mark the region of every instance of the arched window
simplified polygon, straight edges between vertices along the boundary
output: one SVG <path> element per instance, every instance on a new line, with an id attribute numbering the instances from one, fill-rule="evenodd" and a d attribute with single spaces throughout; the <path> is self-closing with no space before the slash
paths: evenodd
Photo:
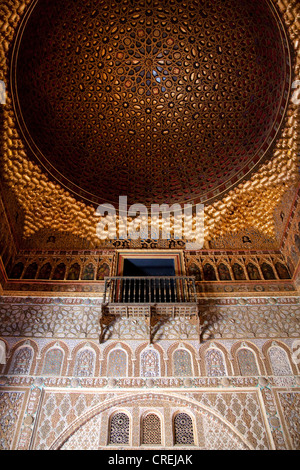
<path id="1" fill-rule="evenodd" d="M 20 279 L 24 268 L 24 264 L 21 262 L 20 262 L 15 265 L 14 266 L 10 274 L 10 278 L 13 279 Z"/>
<path id="2" fill-rule="evenodd" d="M 178 445 L 190 445 L 194 444 L 194 438 L 193 425 L 192 418 L 188 414 L 179 412 L 175 415 L 174 420 L 174 443 Z"/>
<path id="3" fill-rule="evenodd" d="M 143 377 L 156 377 L 160 376 L 160 365 L 159 356 L 158 352 L 152 349 L 146 349 L 141 352 L 140 370 L 140 375 Z"/>
<path id="4" fill-rule="evenodd" d="M 263 264 L 262 262 L 261 269 L 265 280 L 271 280 L 276 279 L 276 277 L 274 273 L 273 269 L 270 264 L 269 264 L 265 262 Z"/>
<path id="5" fill-rule="evenodd" d="M 64 280 L 66 268 L 66 265 L 63 263 L 59 263 L 61 264 L 57 265 L 54 271 L 52 279 L 55 280 Z"/>
<path id="6" fill-rule="evenodd" d="M 290 279 L 291 277 L 291 276 L 287 267 L 281 263 L 279 262 L 278 261 L 275 265 L 276 270 L 278 275 L 280 279 Z"/>
<path id="7" fill-rule="evenodd" d="M 43 265 L 39 272 L 38 277 L 38 279 L 45 279 L 45 280 L 49 279 L 51 274 L 52 268 L 51 264 L 49 263 L 45 263 L 47 264 Z"/>
<path id="8" fill-rule="evenodd" d="M 108 277 L 110 273 L 110 269 L 108 265 L 106 263 L 102 263 L 98 268 L 97 275 L 97 280 L 105 279 L 104 278 L 104 277 Z"/>
<path id="9" fill-rule="evenodd" d="M 269 356 L 272 369 L 275 376 L 280 376 L 291 375 L 293 374 L 288 357 L 286 351 L 280 347 L 276 346 L 269 348 Z"/>
<path id="10" fill-rule="evenodd" d="M 228 268 L 224 263 L 220 263 L 218 267 L 219 279 L 222 281 L 231 280 L 231 278 L 230 273 Z"/>
<path id="11" fill-rule="evenodd" d="M 79 351 L 76 356 L 74 375 L 78 377 L 90 377 L 94 375 L 95 365 L 95 351 L 89 348 L 84 348 Z"/>
<path id="12" fill-rule="evenodd" d="M 143 417 L 142 424 L 142 441 L 141 439 L 142 444 L 146 444 L 159 445 L 162 443 L 161 440 L 161 420 L 158 415 L 157 415 L 153 413 L 150 413 Z"/>
<path id="13" fill-rule="evenodd" d="M 80 272 L 80 265 L 78 263 L 74 263 L 70 268 L 68 272 L 67 280 L 79 280 Z"/>
<path id="14" fill-rule="evenodd" d="M 244 268 L 238 263 L 234 263 L 232 267 L 233 273 L 235 280 L 246 280 L 245 271 L 244 273 Z"/>
<path id="15" fill-rule="evenodd" d="M 127 375 L 127 355 L 125 351 L 119 348 L 111 351 L 108 356 L 107 363 L 107 376 L 110 377 L 126 377 Z"/>
<path id="16" fill-rule="evenodd" d="M 122 445 L 129 444 L 130 422 L 129 418 L 127 414 L 123 412 L 119 412 L 114 414 L 111 418 L 110 424 L 109 439 L 109 444 Z"/>
<path id="17" fill-rule="evenodd" d="M 249 349 L 247 348 L 242 348 L 238 350 L 237 354 L 237 358 L 240 371 L 241 376 L 255 376 L 259 375 L 259 373 L 254 353 Z"/>
<path id="18" fill-rule="evenodd" d="M 249 263 L 247 266 L 247 272 L 250 280 L 260 280 L 261 278 L 258 268 L 252 263 Z"/>
<path id="19" fill-rule="evenodd" d="M 192 369 L 191 356 L 189 352 L 187 350 L 183 349 L 178 349 L 174 351 L 173 356 L 173 372 L 174 376 L 185 377 L 189 377 L 193 375 Z"/>
<path id="20" fill-rule="evenodd" d="M 94 280 L 95 273 L 95 269 L 93 264 L 92 263 L 88 263 L 84 268 L 82 278 L 84 280 Z"/>
<path id="21" fill-rule="evenodd" d="M 33 351 L 31 347 L 25 347 L 25 346 L 17 349 L 14 353 L 9 372 L 9 374 L 16 375 L 29 375 L 33 357 Z"/>
<path id="22" fill-rule="evenodd" d="M 206 263 L 203 268 L 204 280 L 207 281 L 213 281 L 217 280 L 214 267 L 208 263 Z"/>
<path id="23" fill-rule="evenodd" d="M 24 274 L 23 279 L 35 279 L 36 274 L 38 269 L 38 267 L 37 263 L 31 263 L 26 269 Z"/>
<path id="24" fill-rule="evenodd" d="M 189 266 L 188 271 L 190 276 L 195 276 L 195 281 L 201 281 L 202 279 L 200 269 L 195 263 L 193 263 Z"/>
<path id="25" fill-rule="evenodd" d="M 223 355 L 221 351 L 217 349 L 216 349 L 211 348 L 206 351 L 205 357 L 205 361 L 207 374 L 209 376 L 223 376 L 227 375 L 226 372 Z"/>
<path id="26" fill-rule="evenodd" d="M 58 376 L 60 375 L 63 359 L 63 352 L 61 349 L 57 348 L 53 348 L 48 351 L 45 357 L 42 374 L 45 375 L 49 375 Z"/>

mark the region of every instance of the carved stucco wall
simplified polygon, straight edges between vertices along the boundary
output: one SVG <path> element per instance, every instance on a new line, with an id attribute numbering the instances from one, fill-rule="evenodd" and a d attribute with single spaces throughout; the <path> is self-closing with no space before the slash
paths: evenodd
<path id="1" fill-rule="evenodd" d="M 200 342 L 194 329 L 183 329 L 176 320 L 163 325 L 153 345 L 149 345 L 140 322 L 111 327 L 109 338 L 100 345 L 98 315 L 100 307 L 99 300 L 78 299 L 16 298 L 4 297 L 0 304 L 1 326 L 0 336 L 6 347 L 6 364 L 1 366 L 1 428 L 3 449 L 56 448 L 103 448 L 107 445 L 110 417 L 116 411 L 124 409 L 130 418 L 130 448 L 140 448 L 141 417 L 144 412 L 157 412 L 161 418 L 162 446 L 170 448 L 174 445 L 172 427 L 174 412 L 191 412 L 194 428 L 195 448 L 262 449 L 299 449 L 299 402 L 300 380 L 297 362 L 300 308 L 297 297 L 286 298 L 216 299 L 201 305 L 203 334 Z M 120 376 L 108 377 L 107 373 L 111 351 L 123 351 L 121 355 L 127 363 L 126 368 L 119 364 Z M 181 370 L 190 370 L 187 376 L 174 376 L 174 351 L 185 351 L 184 360 L 191 360 L 189 369 L 180 364 Z M 158 370 L 148 377 L 140 363 L 144 357 L 143 351 L 151 351 L 157 358 Z M 247 353 L 242 366 L 238 355 L 241 350 Z M 247 355 L 251 355 L 253 362 L 250 368 Z M 250 375 L 241 375 L 242 370 L 248 370 Z M 220 367 L 219 360 L 225 365 Z"/>

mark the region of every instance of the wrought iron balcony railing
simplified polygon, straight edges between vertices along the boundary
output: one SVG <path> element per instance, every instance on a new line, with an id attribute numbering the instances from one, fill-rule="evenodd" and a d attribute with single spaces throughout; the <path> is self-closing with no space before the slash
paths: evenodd
<path id="1" fill-rule="evenodd" d="M 194 277 L 179 276 L 167 277 L 121 277 L 105 277 L 104 303 L 140 303 L 144 304 L 171 303 L 197 303 L 197 298 Z"/>

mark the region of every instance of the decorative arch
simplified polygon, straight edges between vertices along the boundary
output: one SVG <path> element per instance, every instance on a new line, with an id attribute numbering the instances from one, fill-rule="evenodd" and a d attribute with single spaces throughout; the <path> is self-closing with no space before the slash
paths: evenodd
<path id="1" fill-rule="evenodd" d="M 133 376 L 133 368 L 132 363 L 133 353 L 131 349 L 128 345 L 128 344 L 121 342 L 113 342 L 115 343 L 111 344 L 104 349 L 103 354 L 103 358 L 101 375 L 106 377 L 109 371 L 108 362 L 110 353 L 115 350 L 119 350 L 123 351 L 126 355 L 126 362 L 127 360 L 126 369 L 126 376 Z"/>
<path id="2" fill-rule="evenodd" d="M 160 358 L 159 353 L 153 348 L 151 348 L 147 347 L 141 351 L 140 358 L 140 375 L 143 377 L 160 377 L 161 373 Z"/>
<path id="3" fill-rule="evenodd" d="M 194 375 L 193 373 L 192 358 L 190 353 L 187 349 L 183 348 L 177 348 L 173 353 L 173 372 L 174 376 L 179 377 L 190 377 Z"/>
<path id="4" fill-rule="evenodd" d="M 291 356 L 291 352 L 287 345 L 280 341 L 269 341 L 263 346 L 263 350 L 267 372 L 270 375 L 276 375 L 281 376 L 297 374 L 296 367 L 292 360 Z"/>
<path id="5" fill-rule="evenodd" d="M 219 279 L 221 281 L 226 281 L 231 280 L 231 276 L 229 266 L 223 261 L 219 263 L 217 267 L 218 271 Z"/>
<path id="6" fill-rule="evenodd" d="M 128 377 L 128 355 L 126 351 L 122 348 L 116 347 L 109 352 L 107 359 L 107 377 Z"/>
<path id="7" fill-rule="evenodd" d="M 258 266 L 255 264 L 251 262 L 249 262 L 246 267 L 249 280 L 261 280 L 261 277 Z"/>
<path id="8" fill-rule="evenodd" d="M 96 358 L 96 354 L 94 348 L 87 346 L 83 346 L 77 353 L 75 357 L 75 362 L 73 375 L 76 377 L 90 377 L 95 376 Z"/>
<path id="9" fill-rule="evenodd" d="M 40 269 L 37 276 L 37 279 L 46 280 L 50 279 L 52 270 L 52 266 L 50 262 L 48 262 L 44 264 Z"/>
<path id="10" fill-rule="evenodd" d="M 140 431 L 141 441 L 142 445 L 163 445 L 162 426 L 162 422 L 163 424 L 162 417 L 155 411 L 147 411 L 142 415 L 141 420 L 140 426 L 141 432 Z"/>
<path id="11" fill-rule="evenodd" d="M 69 367 L 69 374 L 72 375 L 77 376 L 78 370 L 78 365 L 80 360 L 79 358 L 81 353 L 85 351 L 92 353 L 94 357 L 93 364 L 90 363 L 91 367 L 91 373 L 93 370 L 93 375 L 96 376 L 100 374 L 100 364 L 99 357 L 101 353 L 99 348 L 95 343 L 89 342 L 83 342 L 77 345 L 72 352 L 72 359 L 71 363 Z M 89 370 L 87 361 L 85 367 Z M 88 356 L 85 360 L 88 361 Z M 89 374 L 84 376 L 90 376 Z M 84 361 L 84 358 L 81 359 Z M 79 375 L 82 376 L 84 375 Z"/>
<path id="12" fill-rule="evenodd" d="M 195 276 L 195 281 L 202 281 L 202 275 L 200 267 L 194 262 L 192 262 L 188 267 L 187 271 L 188 271 L 189 276 Z"/>
<path id="13" fill-rule="evenodd" d="M 174 445 L 196 445 L 196 437 L 197 435 L 195 421 L 193 416 L 185 410 L 181 410 L 183 411 L 178 411 L 174 413 L 172 421 L 173 427 L 173 441 Z"/>
<path id="14" fill-rule="evenodd" d="M 165 376 L 165 369 L 164 352 L 162 348 L 158 345 L 157 344 L 153 344 L 149 345 L 148 343 L 143 343 L 143 344 L 139 346 L 136 350 L 135 356 L 136 358 L 136 369 L 135 376 L 142 376 L 147 377 L 143 375 L 142 374 L 143 370 L 141 370 L 141 365 L 142 355 L 145 356 L 144 351 L 148 351 L 150 350 L 157 354 L 158 360 L 159 376 Z M 154 358 L 154 355 L 151 356 Z M 150 356 L 149 354 L 149 358 L 150 360 Z"/>
<path id="15" fill-rule="evenodd" d="M 109 421 L 108 444 L 119 445 L 130 445 L 131 441 L 130 437 L 131 431 L 131 417 L 127 411 L 121 410 L 116 410 L 109 416 Z"/>
<path id="16" fill-rule="evenodd" d="M 64 280 L 66 272 L 66 267 L 65 263 L 59 263 L 55 268 L 55 269 L 53 273 L 52 280 Z"/>
<path id="17" fill-rule="evenodd" d="M 260 356 L 260 352 L 256 345 L 248 341 L 239 341 L 233 345 L 231 351 L 231 355 L 233 359 L 233 367 L 235 375 L 240 375 L 244 376 L 249 375 L 260 375 L 265 373 L 264 365 L 262 360 Z M 243 355 L 239 352 L 244 350 L 250 352 Z M 256 366 L 256 373 L 250 373 L 255 371 L 255 364 Z M 251 357 L 249 353 L 253 354 Z M 249 373 L 242 373 L 243 371 Z M 241 362 L 243 359 L 243 365 Z"/>
<path id="18" fill-rule="evenodd" d="M 181 350 L 187 351 L 189 353 L 191 362 L 191 369 L 192 373 L 191 376 L 198 376 L 199 374 L 198 364 L 196 358 L 197 351 L 190 345 L 185 343 L 177 342 L 176 342 L 170 346 L 167 352 L 168 362 L 168 366 L 167 375 L 171 377 L 174 376 L 174 354 L 178 349 Z"/>
<path id="19" fill-rule="evenodd" d="M 200 356 L 201 360 L 201 375 L 208 376 L 214 376 L 231 375 L 231 370 L 232 370 L 227 349 L 223 345 L 213 341 L 202 346 L 199 351 Z"/>
<path id="20" fill-rule="evenodd" d="M 81 267 L 79 263 L 73 263 L 69 269 L 68 272 L 67 276 L 67 280 L 79 280 L 80 278 Z"/>
<path id="21" fill-rule="evenodd" d="M 24 273 L 22 277 L 24 279 L 35 279 L 38 269 L 38 265 L 36 262 L 32 262 L 34 263 L 29 264 L 26 268 Z"/>
<path id="22" fill-rule="evenodd" d="M 38 348 L 37 344 L 33 341 L 28 339 L 29 340 L 23 340 L 19 342 L 15 345 L 11 351 L 9 359 L 6 366 L 6 374 L 29 375 L 33 375 L 36 366 L 36 362 L 38 355 Z"/>
<path id="23" fill-rule="evenodd" d="M 38 375 L 57 375 L 66 375 L 67 369 L 67 360 L 69 356 L 69 350 L 67 346 L 64 342 L 60 341 L 54 341 L 43 348 L 41 355 L 41 359 L 38 372 Z"/>
<path id="24" fill-rule="evenodd" d="M 130 423 L 131 417 L 124 407 L 128 406 L 132 407 L 134 405 L 141 407 L 145 407 L 145 402 L 148 404 L 154 400 L 162 406 L 166 405 L 171 406 L 178 411 L 182 409 L 185 413 L 188 408 L 190 415 L 203 417 L 208 423 L 208 427 L 214 427 L 219 430 L 218 434 L 230 445 L 232 449 L 238 449 L 253 450 L 255 445 L 253 442 L 249 442 L 245 436 L 231 423 L 225 418 L 221 417 L 219 413 L 213 409 L 201 403 L 197 402 L 191 398 L 183 397 L 179 395 L 160 392 L 155 393 L 142 391 L 135 394 L 130 393 L 122 394 L 122 396 L 114 397 L 105 401 L 94 407 L 73 421 L 54 441 L 50 447 L 50 450 L 56 450 L 67 447 L 68 440 L 73 438 L 77 433 L 84 433 L 89 428 L 91 420 L 103 412 L 108 413 L 113 410 L 110 417 L 119 412 L 127 413 Z M 271 449 L 271 444 L 268 439 L 268 435 L 266 431 L 266 441 Z M 208 445 L 207 449 L 211 449 L 209 439 L 207 440 Z M 197 439 L 197 434 L 194 438 Z"/>
<path id="25" fill-rule="evenodd" d="M 246 277 L 244 267 L 238 262 L 234 262 L 232 266 L 233 275 L 235 280 L 246 280 Z"/>
<path id="26" fill-rule="evenodd" d="M 99 266 L 97 272 L 97 280 L 102 280 L 110 275 L 110 267 L 106 262 L 102 262 Z"/>
<path id="27" fill-rule="evenodd" d="M 91 261 L 84 266 L 82 273 L 82 280 L 94 280 L 95 278 L 95 274 L 96 268 L 95 266 Z"/>
<path id="28" fill-rule="evenodd" d="M 263 262 L 261 265 L 261 269 L 263 276 L 265 280 L 275 280 L 276 278 L 276 274 L 275 276 L 274 270 L 270 263 L 266 262 Z"/>
<path id="29" fill-rule="evenodd" d="M 275 263 L 275 268 L 277 272 L 279 278 L 282 279 L 291 279 L 291 275 L 287 266 L 286 266 L 281 262 L 279 261 Z"/>
<path id="30" fill-rule="evenodd" d="M 216 273 L 215 269 L 213 265 L 209 263 L 207 263 L 203 266 L 203 270 L 204 280 L 207 281 L 215 281 L 217 280 Z"/>
<path id="31" fill-rule="evenodd" d="M 23 262 L 19 262 L 15 264 L 12 269 L 9 278 L 12 279 L 20 279 L 22 275 L 24 268 L 24 264 Z"/>

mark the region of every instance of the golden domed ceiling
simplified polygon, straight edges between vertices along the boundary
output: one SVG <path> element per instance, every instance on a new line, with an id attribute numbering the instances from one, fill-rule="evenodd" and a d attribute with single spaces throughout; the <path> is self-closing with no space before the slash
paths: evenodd
<path id="1" fill-rule="evenodd" d="M 97 249 L 101 244 L 95 230 L 99 219 L 95 214 L 95 204 L 76 196 L 81 190 L 74 185 L 72 190 L 68 171 L 65 181 L 62 174 L 57 174 L 56 181 L 50 174 L 56 172 L 49 149 L 56 143 L 52 140 L 44 157 L 30 141 L 37 158 L 33 158 L 34 154 L 28 146 L 30 135 L 27 131 L 27 144 L 24 138 L 25 128 L 15 110 L 19 106 L 15 92 L 15 68 L 20 36 L 26 27 L 31 28 L 31 15 L 41 0 L 2 0 L 0 8 L 3 21 L 0 30 L 0 78 L 6 85 L 6 104 L 0 106 L 1 142 L 0 162 L 1 168 L 1 190 L 8 209 L 13 231 L 16 235 L 18 249 L 49 249 L 48 239 L 55 234 L 56 240 L 54 245 L 56 249 Z M 299 183 L 299 106 L 294 99 L 297 90 L 291 89 L 292 82 L 299 77 L 300 65 L 299 42 L 299 2 L 295 0 L 269 0 L 270 12 L 274 10 L 279 19 L 274 30 L 275 37 L 280 28 L 285 51 L 286 70 L 286 88 L 274 128 L 265 144 L 273 146 L 266 152 L 264 146 L 249 163 L 249 167 L 254 163 L 251 175 L 245 165 L 245 178 L 241 180 L 229 179 L 223 194 L 218 187 L 213 193 L 211 199 L 207 200 L 208 192 L 202 196 L 205 202 L 205 248 L 212 240 L 214 246 L 233 248 L 232 237 L 235 237 L 234 247 L 238 249 L 238 240 L 242 240 L 241 235 L 250 235 L 252 242 L 248 247 L 240 241 L 239 249 L 269 249 L 280 248 L 286 222 L 278 224 L 275 215 L 283 210 L 287 220 L 293 203 L 293 187 Z M 48 21 L 55 17 L 58 30 L 63 30 L 67 16 L 63 11 L 69 3 L 65 0 L 61 18 L 57 19 L 57 5 L 55 1 L 49 3 L 43 0 L 43 4 L 51 13 L 48 19 L 41 13 L 39 26 L 33 34 L 34 44 L 41 41 Z M 234 17 L 237 6 L 244 5 L 246 13 L 252 4 L 256 9 L 254 27 L 260 22 L 263 28 L 271 26 L 266 2 L 244 2 L 237 0 L 229 12 Z M 49 90 L 57 86 L 59 68 L 53 69 L 53 81 L 46 67 L 50 59 L 51 41 L 44 38 L 43 54 L 47 55 L 47 61 L 41 62 L 45 68 L 43 79 L 49 77 L 48 86 Z M 159 3 L 171 8 L 175 15 L 180 11 L 179 20 L 183 19 L 183 12 L 178 9 L 185 9 L 188 2 L 164 2 Z M 101 165 L 102 172 L 97 180 L 97 187 L 103 185 L 109 190 L 108 169 L 104 172 Z M 34 110 L 34 101 L 39 95 L 30 82 L 27 94 L 33 99 L 29 109 Z M 148 183 L 154 176 L 150 171 L 146 176 L 146 165 L 143 175 L 147 191 L 154 189 Z M 84 124 L 88 130 L 90 122 L 81 119 L 73 120 L 79 131 Z M 96 4 L 86 3 L 86 9 L 92 13 L 96 10 L 103 14 L 103 8 L 91 8 Z M 208 2 L 201 3 L 197 0 L 194 4 L 207 13 Z M 64 41 L 65 53 L 70 55 L 69 42 Z M 52 133 L 58 140 L 59 134 L 52 122 Z M 74 35 L 80 35 L 79 26 L 74 24 Z M 231 51 L 235 50 L 236 40 L 232 40 Z M 86 89 L 76 95 L 83 99 Z M 45 128 L 50 135 L 50 119 Z M 216 1 L 211 7 L 223 6 Z M 72 18 L 77 13 L 73 4 Z M 31 76 L 40 73 L 38 67 Z M 231 29 L 224 36 L 234 34 Z M 253 233 L 259 238 L 254 243 Z M 261 164 L 254 165 L 257 157 Z M 27 70 L 31 69 L 31 63 L 27 63 Z M 39 127 L 43 123 L 40 115 Z M 154 2 L 146 3 L 153 7 Z M 90 16 L 91 22 L 97 21 Z M 282 77 L 279 73 L 279 85 Z M 278 125 L 282 119 L 282 128 Z M 116 4 L 116 11 L 121 6 Z M 104 26 L 109 28 L 109 21 Z M 276 53 L 281 51 L 281 44 Z M 110 110 L 114 109 L 112 101 Z M 47 82 L 41 81 L 39 86 Z M 91 200 L 91 196 L 83 192 Z M 261 20 L 263 14 L 265 23 Z"/>
<path id="2" fill-rule="evenodd" d="M 126 0 L 78 2 L 71 0 L 37 1 L 28 11 L 19 31 L 13 55 L 13 92 L 16 115 L 30 151 L 51 175 L 70 190 L 96 203 L 107 201 L 118 204 L 119 195 L 127 195 L 129 203 L 210 202 L 247 176 L 262 161 L 273 142 L 283 118 L 289 87 L 289 63 L 281 25 L 270 3 L 260 0 L 215 0 L 195 1 L 191 0 L 139 1 Z"/>

